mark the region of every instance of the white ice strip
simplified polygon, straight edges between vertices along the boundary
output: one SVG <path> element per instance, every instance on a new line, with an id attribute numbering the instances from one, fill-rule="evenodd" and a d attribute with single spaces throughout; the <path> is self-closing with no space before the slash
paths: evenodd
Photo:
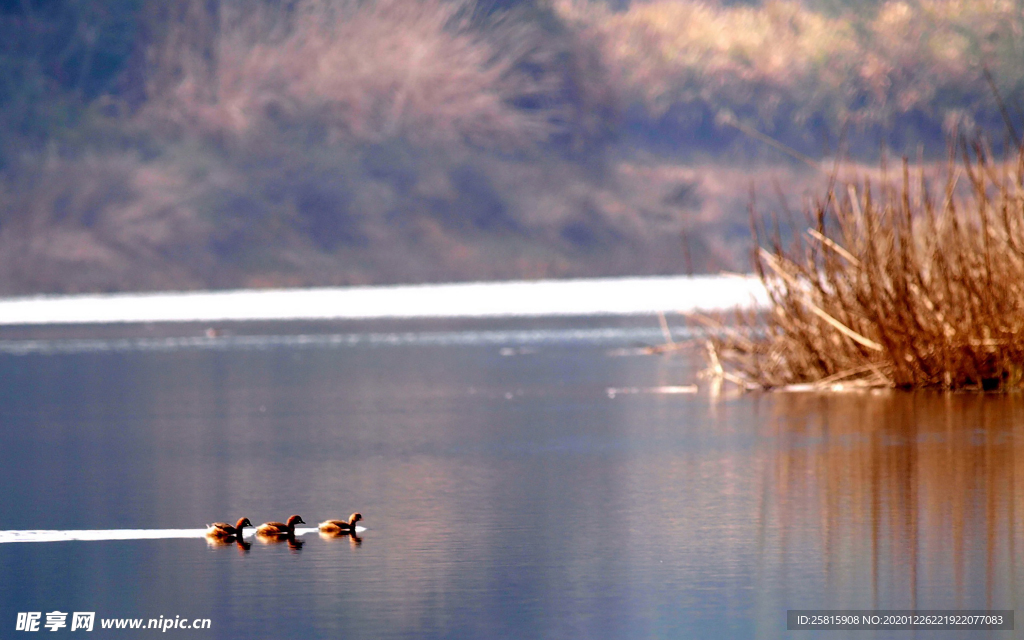
<path id="1" fill-rule="evenodd" d="M 507 317 L 583 315 L 631 315 L 664 312 L 703 312 L 766 305 L 768 296 L 758 278 L 746 275 L 688 276 L 525 281 L 338 288 L 54 296 L 0 299 L 0 324 L 45 324 L 161 322 L 206 322 L 252 320 L 298 320 L 454 317 Z"/>
<path id="2" fill-rule="evenodd" d="M 27 542 L 93 541 L 161 539 L 205 538 L 206 528 L 201 529 L 128 529 L 106 530 L 12 530 L 0 531 L 0 543 Z M 295 528 L 295 535 L 299 536 L 319 531 L 315 528 Z M 249 538 L 253 537 L 255 531 L 246 531 L 244 537 Z M 361 527 L 357 527 L 357 532 L 366 530 Z"/>

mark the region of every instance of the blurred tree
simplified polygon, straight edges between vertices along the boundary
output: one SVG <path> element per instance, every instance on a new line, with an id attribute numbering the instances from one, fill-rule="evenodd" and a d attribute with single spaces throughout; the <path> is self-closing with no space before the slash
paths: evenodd
<path id="1" fill-rule="evenodd" d="M 217 41 L 222 13 L 221 0 L 144 0 L 145 4 L 138 18 L 139 24 L 131 64 L 127 73 L 126 91 L 128 100 L 134 105 L 171 89 L 188 73 L 210 80 L 217 63 Z M 213 82 L 205 82 L 205 86 L 212 88 Z"/>
<path id="2" fill-rule="evenodd" d="M 27 73 L 40 76 L 44 81 L 63 89 L 77 91 L 86 99 L 111 91 L 126 60 L 133 50 L 137 17 L 144 0 L 106 0 L 102 2 L 91 0 L 9 0 L 0 4 L 0 52 L 6 65 L 20 67 Z"/>
<path id="3" fill-rule="evenodd" d="M 134 49 L 138 19 L 144 0 L 8 0 L 0 4 L 0 166 L 6 164 L 12 145 L 22 143 L 37 144 L 75 125 L 89 102 L 100 96 L 120 93 L 124 87 L 120 85 L 123 70 Z"/>

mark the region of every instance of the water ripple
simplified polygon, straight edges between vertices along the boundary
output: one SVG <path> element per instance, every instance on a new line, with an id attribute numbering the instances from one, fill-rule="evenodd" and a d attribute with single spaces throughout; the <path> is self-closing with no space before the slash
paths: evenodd
<path id="1" fill-rule="evenodd" d="M 657 328 L 603 328 L 575 329 L 560 329 L 371 333 L 276 335 L 197 337 L 161 337 L 97 339 L 54 339 L 0 340 L 0 353 L 16 355 L 130 351 L 224 350 L 265 349 L 281 347 L 316 347 L 459 346 L 551 344 L 559 343 L 578 344 L 595 344 L 660 343 L 664 341 L 663 333 Z M 672 339 L 683 340 L 701 337 L 705 331 L 681 327 L 672 327 Z"/>

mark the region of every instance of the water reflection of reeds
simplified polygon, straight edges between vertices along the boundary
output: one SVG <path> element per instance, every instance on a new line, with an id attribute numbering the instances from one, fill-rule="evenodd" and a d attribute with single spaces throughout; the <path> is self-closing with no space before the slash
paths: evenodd
<path id="1" fill-rule="evenodd" d="M 1020 580 L 1014 567 L 1023 529 L 1016 503 L 1022 474 L 1018 472 L 1024 397 L 883 392 L 876 395 L 839 395 L 781 394 L 776 398 L 774 418 L 766 422 L 767 436 L 777 441 L 767 483 L 766 501 L 775 508 L 782 557 L 818 556 L 826 586 L 844 582 L 863 598 L 856 606 L 885 607 L 998 607 L 1010 605 Z"/>

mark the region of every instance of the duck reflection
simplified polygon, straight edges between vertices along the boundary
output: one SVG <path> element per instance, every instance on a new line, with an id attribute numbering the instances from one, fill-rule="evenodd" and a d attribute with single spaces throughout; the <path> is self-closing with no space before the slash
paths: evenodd
<path id="1" fill-rule="evenodd" d="M 332 542 L 347 539 L 353 549 L 361 546 L 364 540 L 354 532 L 330 532 L 321 530 L 319 533 L 321 539 Z"/>
<path id="2" fill-rule="evenodd" d="M 305 543 L 293 534 L 277 535 L 257 534 L 256 538 L 261 544 L 268 545 L 275 545 L 287 543 L 287 545 L 291 550 L 296 551 L 300 550 Z"/>
<path id="3" fill-rule="evenodd" d="M 218 537 L 206 536 L 206 540 L 208 547 L 213 548 L 232 547 L 236 547 L 240 554 L 248 553 L 251 548 L 251 543 L 246 541 L 242 538 L 233 536 L 229 537 Z"/>

